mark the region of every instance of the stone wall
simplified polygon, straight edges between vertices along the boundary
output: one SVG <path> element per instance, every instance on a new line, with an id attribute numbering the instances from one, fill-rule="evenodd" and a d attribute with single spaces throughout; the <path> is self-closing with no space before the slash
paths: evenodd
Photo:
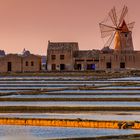
<path id="1" fill-rule="evenodd" d="M 13 72 L 21 72 L 22 70 L 22 58 L 16 54 L 8 54 L 8 55 L 1 57 L 0 58 L 0 72 L 8 72 L 12 71 Z M 9 64 L 9 71 L 8 68 L 8 62 Z"/>
<path id="2" fill-rule="evenodd" d="M 134 51 L 132 51 L 128 52 L 130 51 L 125 52 L 115 51 L 116 52 L 108 53 L 100 53 L 99 58 L 99 67 L 101 70 L 116 71 L 127 70 L 140 69 L 140 52 Z M 110 64 L 110 68 L 109 66 Z"/>
<path id="3" fill-rule="evenodd" d="M 69 71 L 73 70 L 74 66 L 73 57 L 73 51 L 71 50 L 49 50 L 47 56 L 47 70 L 50 71 L 54 69 L 52 69 L 52 65 L 55 65 L 56 68 L 54 70 L 58 70 L 58 71 L 62 70 L 61 65 L 65 64 L 64 65 L 64 69 L 63 70 Z M 56 58 L 51 58 L 54 56 Z M 61 57 L 64 56 L 64 58 Z"/>
<path id="4" fill-rule="evenodd" d="M 22 69 L 23 67 L 23 72 L 39 72 L 41 69 L 41 57 L 34 55 L 31 54 L 31 55 L 26 56 L 22 58 L 23 60 Z"/>
<path id="5" fill-rule="evenodd" d="M 39 72 L 41 67 L 41 57 L 34 55 L 24 56 L 24 57 L 21 55 L 13 54 L 10 54 L 0 57 L 0 73 L 13 72 Z M 26 66 L 26 62 L 28 62 L 28 66 Z"/>

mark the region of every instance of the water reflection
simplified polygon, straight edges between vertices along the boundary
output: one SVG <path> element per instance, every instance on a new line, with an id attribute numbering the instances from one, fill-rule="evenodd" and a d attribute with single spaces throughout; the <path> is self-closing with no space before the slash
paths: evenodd
<path id="1" fill-rule="evenodd" d="M 101 129 L 77 128 L 52 127 L 44 127 L 26 126 L 0 126 L 0 140 L 36 140 L 45 139 L 62 138 L 72 138 L 89 137 L 103 136 L 112 135 L 118 135 L 133 134 L 140 133 L 140 131 L 136 130 L 128 130 L 110 129 Z"/>
<path id="2" fill-rule="evenodd" d="M 97 106 L 95 107 L 101 106 L 105 107 L 110 106 L 118 107 L 120 106 L 131 107 L 135 107 L 140 106 L 140 102 L 123 102 L 115 101 L 117 102 L 109 101 L 96 101 L 98 102 L 92 101 L 86 101 L 82 102 L 78 101 L 68 101 L 70 102 L 64 101 L 51 101 L 45 102 L 47 101 L 43 101 L 37 102 L 39 101 L 28 102 L 30 101 L 24 102 L 20 101 L 16 102 L 8 101 L 3 101 L 5 102 L 0 102 L 0 106 L 42 106 L 46 107 L 49 106 L 47 107 L 54 106 L 69 106 L 73 107 L 86 106 L 90 106 L 92 107 Z"/>
<path id="3" fill-rule="evenodd" d="M 0 140 L 40 140 L 36 137 L 31 135 L 29 131 L 23 127 L 18 127 L 4 126 L 0 126 Z"/>

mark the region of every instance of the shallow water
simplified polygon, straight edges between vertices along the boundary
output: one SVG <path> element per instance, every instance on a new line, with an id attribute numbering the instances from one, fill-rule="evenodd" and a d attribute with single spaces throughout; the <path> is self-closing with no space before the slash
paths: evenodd
<path id="1" fill-rule="evenodd" d="M 140 86 L 109 86 L 107 87 L 102 87 L 99 89 L 103 89 L 101 88 L 106 89 L 127 89 L 125 90 L 129 89 L 127 90 L 132 89 L 140 89 Z"/>
<path id="2" fill-rule="evenodd" d="M 0 98 L 9 98 L 7 97 L 12 98 L 113 98 L 111 99 L 116 98 L 140 98 L 140 95 L 62 95 L 56 94 L 58 95 L 54 95 L 48 94 L 50 95 L 46 94 L 41 94 L 39 95 L 15 95 L 1 96 Z"/>
<path id="3" fill-rule="evenodd" d="M 97 120 L 112 120 L 129 121 L 140 121 L 140 113 L 138 112 L 119 112 L 115 113 L 117 112 L 107 113 L 103 112 L 97 113 L 97 112 L 95 113 L 85 113 L 87 114 L 83 113 L 84 114 L 80 113 L 74 113 L 76 114 L 67 113 L 69 114 L 61 113 L 63 114 L 59 113 L 0 113 L 0 117 L 2 118 L 4 117 L 8 118 L 6 117 L 15 118 L 46 118 L 63 119 L 75 119 L 80 118 L 80 119 Z"/>
<path id="4" fill-rule="evenodd" d="M 140 130 L 129 130 L 107 129 L 97 129 L 81 128 L 47 127 L 25 126 L 10 126 L 0 125 L 0 140 L 3 140 L 2 137 L 14 136 L 14 140 L 20 140 L 15 137 L 21 135 L 24 139 L 24 135 L 29 136 L 27 140 L 43 139 L 58 138 L 81 137 L 92 137 L 110 135 L 116 135 L 140 133 Z M 87 85 L 93 85 L 92 81 L 81 81 L 88 77 L 62 77 L 64 76 L 58 77 L 33 77 L 0 77 L 0 92 L 11 92 L 20 91 L 21 88 L 25 90 L 26 89 L 34 89 L 50 87 L 57 88 L 73 86 L 79 86 Z M 140 91 L 136 89 L 140 87 L 133 86 L 133 87 L 112 86 L 110 87 L 106 87 L 106 90 L 100 89 L 102 90 L 73 90 L 55 91 L 58 95 L 44 95 L 19 95 L 5 96 L 7 97 L 30 98 L 32 97 L 37 98 L 80 98 L 120 98 L 140 98 Z M 100 113 L 96 113 L 76 114 L 78 113 L 72 114 L 67 114 L 45 113 L 38 113 L 40 114 L 34 113 L 0 113 L 0 117 L 9 117 L 32 118 L 51 118 L 70 119 L 74 119 L 79 118 L 83 119 L 106 120 L 122 120 L 140 121 L 140 112 L 131 112 L 133 113 L 126 112 L 122 112 L 117 114 L 111 113 L 107 113 L 104 112 Z M 0 106 L 30 106 L 102 106 L 140 106 L 140 102 L 71 102 L 73 101 L 65 102 L 9 102 L 0 102 Z M 100 86 L 106 85 L 111 83 L 120 82 L 132 81 L 136 82 L 140 82 L 140 77 L 136 78 L 137 77 L 130 77 L 128 78 L 111 79 L 107 81 L 95 81 L 95 85 Z M 119 95 L 90 95 L 86 95 L 86 93 L 100 94 L 101 93 L 119 93 Z M 59 93 L 82 93 L 85 95 L 59 95 Z M 111 88 L 125 89 L 127 90 L 111 90 Z M 138 95 L 125 95 L 125 93 L 138 94 Z M 61 82 L 65 82 L 67 84 L 61 84 Z M 48 83 L 53 81 L 55 84 Z M 133 88 L 133 90 L 129 90 L 129 88 Z M 59 80 L 54 82 L 54 79 Z M 78 84 L 79 81 L 83 84 Z M 12 79 L 16 80 L 18 81 L 12 81 Z M 3 79 L 6 80 L 3 83 Z M 70 82 L 69 79 L 73 79 Z M 13 90 L 8 90 L 9 88 Z M 7 140 L 5 137 L 4 140 Z M 55 83 L 58 82 L 60 84 Z M 120 95 L 121 93 L 124 95 Z"/>
<path id="5" fill-rule="evenodd" d="M 139 81 L 140 81 L 140 77 L 125 77 L 123 78 L 116 78 L 108 79 L 112 81 L 112 80 L 115 81 L 119 81 L 123 80 L 126 81 L 124 80 L 131 81 L 129 80 L 134 81 L 136 81 L 134 80 Z"/>
<path id="6" fill-rule="evenodd" d="M 124 90 L 119 90 L 115 89 L 117 90 L 105 89 L 106 90 L 101 89 L 97 90 L 96 89 L 94 90 L 70 90 L 56 91 L 53 92 L 57 93 L 140 93 L 140 90 L 135 89 L 131 90 L 126 90 L 128 89 Z M 52 91 L 51 93 L 53 93 Z"/>
<path id="7" fill-rule="evenodd" d="M 8 88 L 14 87 L 23 88 L 28 87 L 26 88 L 30 87 L 34 87 L 32 88 L 37 87 L 39 88 L 40 87 L 46 88 L 44 87 L 72 87 L 83 86 L 87 85 L 85 86 L 91 86 L 94 84 L 86 84 L 82 83 L 84 84 L 80 84 L 74 83 L 76 84 L 0 84 L 0 90 L 3 86 L 3 88 L 7 88 L 10 87 Z"/>
<path id="8" fill-rule="evenodd" d="M 100 102 L 96 101 L 98 102 L 90 101 L 91 102 L 87 101 L 83 102 L 77 101 L 68 101 L 70 102 L 64 101 L 56 101 L 58 102 L 54 101 L 46 102 L 45 101 L 37 102 L 39 101 L 27 102 L 17 101 L 19 102 L 4 101 L 5 102 L 0 102 L 0 106 L 45 106 L 43 107 L 52 106 L 73 106 L 71 107 L 78 106 L 89 106 L 93 107 L 102 106 L 100 107 L 105 106 L 103 107 L 111 106 L 118 107 L 116 106 L 120 107 L 118 106 L 133 107 L 140 106 L 140 102 L 116 102 L 106 101 Z"/>
<path id="9" fill-rule="evenodd" d="M 11 135 L 14 136 L 15 134 L 15 138 L 20 135 L 23 137 L 25 135 L 27 135 L 31 137 L 43 139 L 61 138 L 72 138 L 88 137 L 104 136 L 111 135 L 120 135 L 129 134 L 140 133 L 140 131 L 136 130 L 129 130 L 109 129 L 98 129 L 80 128 L 76 128 L 52 127 L 48 127 L 24 126 L 0 126 L 0 138 L 4 137 L 2 136 L 7 136 Z"/>

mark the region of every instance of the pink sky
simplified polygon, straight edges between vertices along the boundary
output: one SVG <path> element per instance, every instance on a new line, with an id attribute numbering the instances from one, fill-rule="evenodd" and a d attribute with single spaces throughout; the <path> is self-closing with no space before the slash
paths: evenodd
<path id="1" fill-rule="evenodd" d="M 53 41 L 73 41 L 79 42 L 80 49 L 85 49 L 89 50 L 94 49 L 100 49 L 103 47 L 104 43 L 100 36 L 99 23 L 104 19 L 111 8 L 115 5 L 119 8 L 123 5 L 120 3 L 125 3 L 129 9 L 129 16 L 130 21 L 136 21 L 135 27 L 133 30 L 133 40 L 135 49 L 140 50 L 140 41 L 139 37 L 140 33 L 140 0 L 0 0 L 0 49 L 4 49 L 8 53 L 21 53 L 24 47 L 25 48 L 36 54 L 42 54 L 46 55 L 48 40 Z"/>

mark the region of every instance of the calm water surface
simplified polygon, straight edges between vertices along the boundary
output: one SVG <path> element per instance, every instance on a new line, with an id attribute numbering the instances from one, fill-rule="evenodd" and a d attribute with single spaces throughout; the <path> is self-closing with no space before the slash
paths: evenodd
<path id="1" fill-rule="evenodd" d="M 44 107 L 51 106 L 92 106 L 90 107 L 95 106 L 124 106 L 129 107 L 127 106 L 131 107 L 136 106 L 140 106 L 140 102 L 117 102 L 105 101 L 101 102 L 103 101 L 99 102 L 98 101 L 96 102 L 92 101 L 88 102 L 90 101 L 86 102 L 88 101 L 83 102 L 77 101 L 68 101 L 70 102 L 64 101 L 56 101 L 58 102 L 54 101 L 47 102 L 43 101 L 44 102 L 40 101 L 42 102 L 35 101 L 31 102 L 27 102 L 17 101 L 19 102 L 3 101 L 5 102 L 0 102 L 0 106 L 46 106 Z"/>
<path id="2" fill-rule="evenodd" d="M 52 118 L 59 119 L 57 118 L 62 119 L 76 119 L 78 118 L 92 120 L 118 120 L 125 121 L 123 120 L 128 121 L 140 121 L 140 113 L 138 112 L 131 112 L 133 113 L 129 112 L 130 113 L 126 112 L 123 112 L 119 113 L 121 112 L 115 113 L 117 112 L 111 113 L 103 112 L 101 113 L 87 113 L 83 114 L 77 113 L 73 114 L 69 113 L 67 114 L 55 113 L 0 113 L 0 117 L 8 117 L 12 118 L 10 117 L 19 118 Z"/>
<path id="3" fill-rule="evenodd" d="M 52 127 L 45 127 L 27 126 L 0 126 L 0 138 L 4 136 L 7 136 L 11 135 L 17 137 L 15 136 L 22 135 L 20 136 L 29 135 L 37 138 L 44 139 L 61 138 L 68 138 L 77 137 L 78 138 L 83 137 L 94 137 L 99 136 L 116 135 L 120 135 L 129 134 L 140 133 L 140 131 L 136 130 L 130 130 L 108 129 L 98 129 L 80 128 L 76 128 Z"/>

